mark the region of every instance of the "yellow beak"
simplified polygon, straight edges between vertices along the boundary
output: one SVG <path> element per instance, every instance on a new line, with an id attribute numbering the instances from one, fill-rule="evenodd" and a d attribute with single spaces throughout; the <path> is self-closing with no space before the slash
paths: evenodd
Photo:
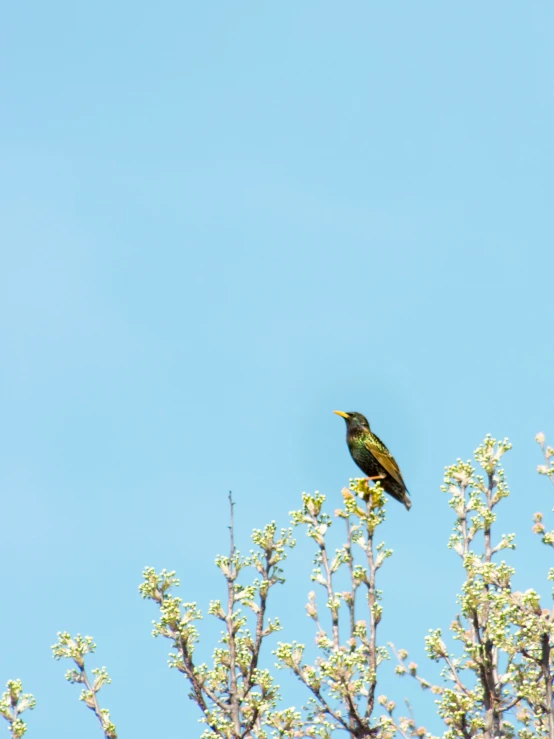
<path id="1" fill-rule="evenodd" d="M 348 420 L 349 416 L 346 412 L 336 410 L 332 412 Z"/>

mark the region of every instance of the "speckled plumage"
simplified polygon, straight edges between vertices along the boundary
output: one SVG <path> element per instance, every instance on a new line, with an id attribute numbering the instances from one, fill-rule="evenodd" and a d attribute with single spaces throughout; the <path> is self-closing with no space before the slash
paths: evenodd
<path id="1" fill-rule="evenodd" d="M 399 468 L 395 460 L 385 445 L 371 430 L 367 419 L 361 414 L 354 412 L 335 411 L 336 414 L 341 416 L 345 419 L 347 426 L 347 443 L 352 457 L 360 469 L 370 478 L 381 477 L 380 481 L 383 488 L 387 493 L 400 502 L 409 510 L 411 506 L 411 501 Z"/>

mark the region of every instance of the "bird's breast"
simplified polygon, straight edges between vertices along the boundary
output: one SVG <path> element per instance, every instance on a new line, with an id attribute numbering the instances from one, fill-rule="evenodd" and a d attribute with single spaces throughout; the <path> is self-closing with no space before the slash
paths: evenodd
<path id="1" fill-rule="evenodd" d="M 357 465 L 364 471 L 366 475 L 371 476 L 379 473 L 380 467 L 379 463 L 363 443 L 354 441 L 349 444 L 350 451 L 353 458 Z"/>

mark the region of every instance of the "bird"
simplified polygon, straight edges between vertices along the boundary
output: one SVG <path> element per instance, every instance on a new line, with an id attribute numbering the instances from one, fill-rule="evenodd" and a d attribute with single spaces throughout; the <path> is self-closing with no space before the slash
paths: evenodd
<path id="1" fill-rule="evenodd" d="M 379 480 L 384 490 L 394 498 L 405 505 L 406 509 L 410 510 L 412 504 L 400 470 L 395 460 L 383 442 L 372 432 L 368 421 L 361 413 L 353 412 L 333 411 L 345 419 L 347 428 L 347 442 L 352 458 L 361 470 L 368 476 L 368 480 Z"/>

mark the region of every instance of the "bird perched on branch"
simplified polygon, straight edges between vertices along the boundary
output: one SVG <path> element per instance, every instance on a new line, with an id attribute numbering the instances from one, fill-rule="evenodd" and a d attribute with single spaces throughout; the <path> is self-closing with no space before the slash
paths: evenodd
<path id="1" fill-rule="evenodd" d="M 384 490 L 395 499 L 404 504 L 408 511 L 411 507 L 411 501 L 399 468 L 395 460 L 385 445 L 370 429 L 369 421 L 361 414 L 356 412 L 333 411 L 334 413 L 344 418 L 347 426 L 347 443 L 352 457 L 360 469 L 367 475 L 369 480 L 380 481 Z"/>

